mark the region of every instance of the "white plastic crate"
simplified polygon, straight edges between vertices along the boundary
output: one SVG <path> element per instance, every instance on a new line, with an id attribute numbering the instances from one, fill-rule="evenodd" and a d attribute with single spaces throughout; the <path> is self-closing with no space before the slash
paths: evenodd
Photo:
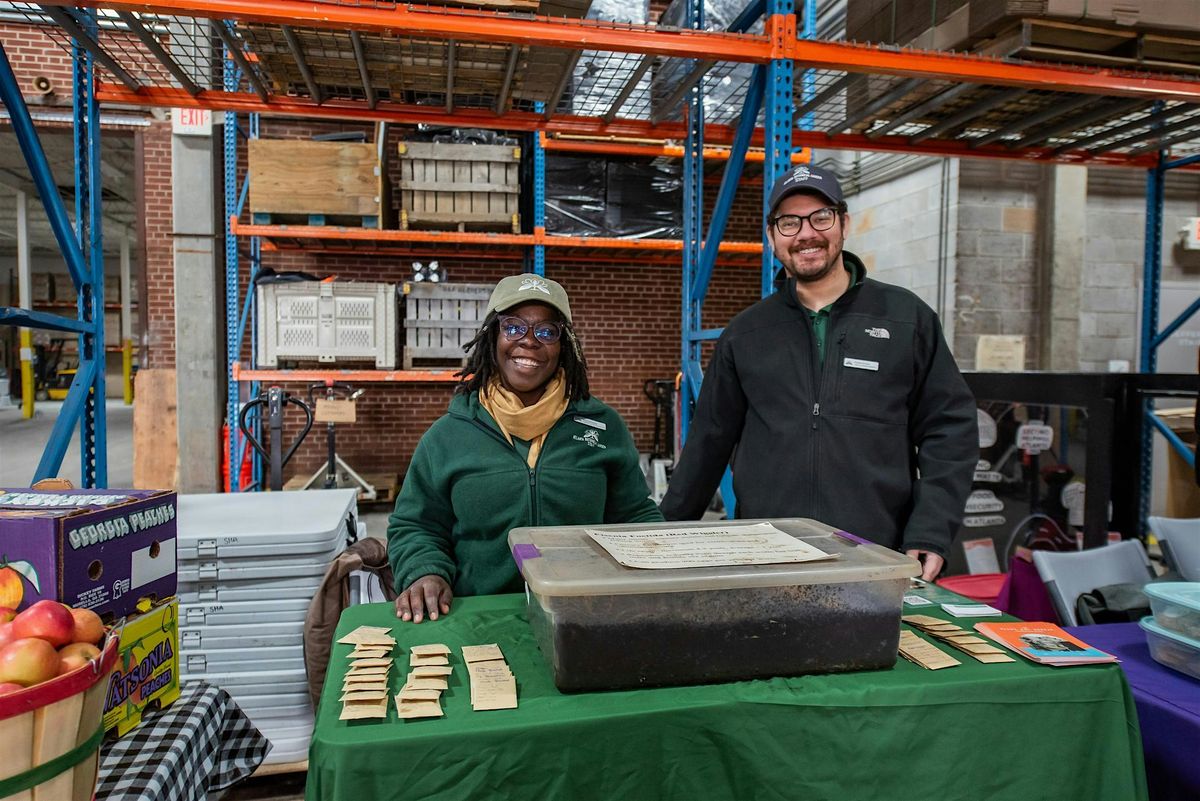
<path id="1" fill-rule="evenodd" d="M 373 360 L 377 369 L 394 369 L 396 364 L 396 306 L 395 285 L 369 282 L 306 282 L 260 284 L 257 288 L 258 317 L 257 354 L 259 366 L 275 368 L 280 360 L 314 360 L 322 362 Z"/>

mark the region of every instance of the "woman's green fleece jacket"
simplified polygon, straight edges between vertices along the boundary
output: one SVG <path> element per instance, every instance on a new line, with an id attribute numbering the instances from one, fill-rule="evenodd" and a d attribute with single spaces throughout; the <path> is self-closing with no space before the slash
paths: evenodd
<path id="1" fill-rule="evenodd" d="M 524 456 L 506 440 L 497 423 L 480 404 L 477 393 L 455 394 L 446 413 L 420 438 L 388 525 L 388 552 L 397 592 L 425 574 L 446 578 L 457 597 L 520 591 L 523 583 L 506 542 L 510 529 L 523 526 L 555 526 L 662 521 L 662 516 L 650 498 L 633 440 L 618 412 L 596 399 L 573 402 L 549 431 L 534 469 L 528 467 Z"/>

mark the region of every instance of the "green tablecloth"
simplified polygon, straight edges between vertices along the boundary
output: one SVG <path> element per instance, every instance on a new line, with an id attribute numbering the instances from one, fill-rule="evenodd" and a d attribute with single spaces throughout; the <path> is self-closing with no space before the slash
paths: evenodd
<path id="1" fill-rule="evenodd" d="M 565 695 L 557 692 L 526 620 L 522 595 L 456 599 L 451 615 L 417 625 L 397 622 L 389 604 L 362 605 L 345 610 L 337 636 L 361 625 L 391 625 L 400 647 L 441 641 L 453 648 L 451 688 L 443 695 L 444 718 L 399 722 L 392 704 L 387 721 L 340 722 L 338 698 L 350 646 L 335 645 L 311 746 L 306 796 L 309 801 L 373 801 L 377 799 L 498 799 L 591 801 L 707 800 L 870 801 L 1005 801 L 1139 801 L 1147 797 L 1136 711 L 1122 671 L 1115 665 L 1055 669 L 1024 662 L 984 665 L 963 656 L 963 666 L 932 672 L 902 660 L 891 670 L 742 682 L 693 687 Z M 474 713 L 459 646 L 499 642 L 517 679 L 520 709 Z M 408 666 L 404 658 L 392 672 L 393 692 L 398 690 Z M 938 615 L 939 608 L 926 606 L 914 611 Z"/>

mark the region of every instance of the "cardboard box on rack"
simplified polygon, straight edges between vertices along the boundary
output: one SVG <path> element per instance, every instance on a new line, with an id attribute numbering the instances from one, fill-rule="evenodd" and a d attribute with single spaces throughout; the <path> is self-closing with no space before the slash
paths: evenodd
<path id="1" fill-rule="evenodd" d="M 147 709 L 166 708 L 180 696 L 178 615 L 179 605 L 177 598 L 169 598 L 152 607 L 143 603 L 145 610 L 127 618 L 120 632 L 120 653 L 105 696 L 104 727 L 106 731 L 116 730 L 118 736 L 123 736 L 140 723 Z"/>
<path id="2" fill-rule="evenodd" d="M 176 545 L 176 494 L 172 491 L 103 489 L 0 489 L 0 605 L 20 610 L 42 599 L 56 600 L 74 607 L 91 609 L 109 620 L 136 614 L 139 598 L 159 600 L 174 596 L 177 588 Z"/>

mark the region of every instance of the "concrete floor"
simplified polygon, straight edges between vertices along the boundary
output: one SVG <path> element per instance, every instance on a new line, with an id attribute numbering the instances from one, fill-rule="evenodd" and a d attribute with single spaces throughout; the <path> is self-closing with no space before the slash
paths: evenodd
<path id="1" fill-rule="evenodd" d="M 31 482 L 62 405 L 61 400 L 36 403 L 34 418 L 27 420 L 23 418 L 19 406 L 0 407 L 0 487 L 27 487 Z M 109 400 L 106 404 L 108 472 L 108 485 L 114 487 L 130 487 L 132 483 L 132 430 L 133 406 L 127 406 L 120 400 Z M 78 429 L 76 428 L 63 461 L 59 476 L 70 479 L 77 486 L 81 486 L 81 471 Z"/>

